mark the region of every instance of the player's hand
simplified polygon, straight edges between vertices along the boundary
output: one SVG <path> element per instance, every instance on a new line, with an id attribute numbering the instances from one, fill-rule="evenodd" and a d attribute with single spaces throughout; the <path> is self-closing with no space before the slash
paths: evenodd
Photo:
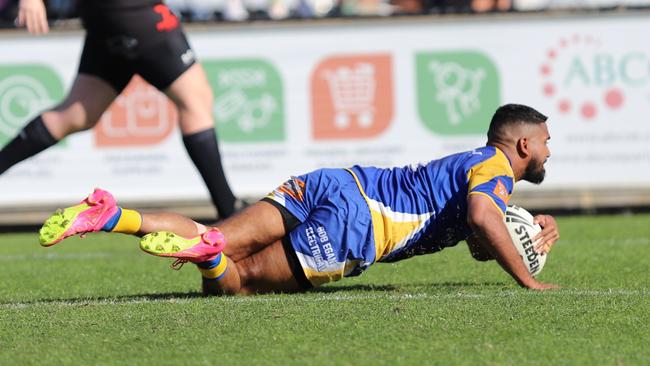
<path id="1" fill-rule="evenodd" d="M 542 227 L 542 231 L 533 238 L 533 242 L 536 242 L 535 249 L 536 252 L 542 254 L 547 254 L 551 249 L 554 244 L 558 241 L 560 237 L 559 230 L 557 224 L 555 220 L 552 216 L 548 215 L 538 215 L 534 217 L 534 223 L 538 224 Z"/>
<path id="2" fill-rule="evenodd" d="M 16 25 L 19 27 L 27 27 L 28 32 L 32 34 L 46 34 L 49 30 L 49 26 L 47 20 L 47 15 L 45 6 L 42 0 L 20 0 L 18 16 L 16 20 Z"/>
<path id="3" fill-rule="evenodd" d="M 553 284 L 548 283 L 544 283 L 533 279 L 532 281 L 528 283 L 523 285 L 523 287 L 524 287 L 531 290 L 542 291 L 548 290 L 559 289 L 561 288 L 561 286 Z"/>

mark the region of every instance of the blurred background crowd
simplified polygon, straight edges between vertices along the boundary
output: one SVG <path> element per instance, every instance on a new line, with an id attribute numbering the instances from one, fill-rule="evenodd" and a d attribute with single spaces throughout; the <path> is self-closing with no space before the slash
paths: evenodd
<path id="1" fill-rule="evenodd" d="M 170 0 L 165 2 L 185 21 L 234 21 L 304 19 L 336 17 L 370 17 L 404 15 L 503 12 L 528 12 L 562 10 L 587 10 L 602 11 L 632 8 L 650 8 L 650 0 Z M 76 17 L 76 2 L 81 0 L 46 0 L 50 20 L 54 22 Z M 0 0 L 0 27 L 13 27 L 13 22 L 17 14 L 18 0 Z"/>

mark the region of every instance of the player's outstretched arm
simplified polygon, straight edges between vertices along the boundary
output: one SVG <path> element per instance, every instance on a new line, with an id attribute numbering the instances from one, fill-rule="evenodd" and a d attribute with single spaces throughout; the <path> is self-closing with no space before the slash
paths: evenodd
<path id="1" fill-rule="evenodd" d="M 536 280 L 530 275 L 519 255 L 508 233 L 500 211 L 489 198 L 482 195 L 470 195 L 468 199 L 468 223 L 474 232 L 485 245 L 486 249 L 490 252 L 504 270 L 510 274 L 522 287 L 538 290 L 542 290 L 558 288 L 556 285 L 543 283 Z"/>
<path id="2" fill-rule="evenodd" d="M 43 0 L 20 0 L 18 16 L 16 20 L 16 25 L 20 27 L 26 27 L 30 34 L 43 34 L 48 33 L 49 29 L 46 10 Z"/>

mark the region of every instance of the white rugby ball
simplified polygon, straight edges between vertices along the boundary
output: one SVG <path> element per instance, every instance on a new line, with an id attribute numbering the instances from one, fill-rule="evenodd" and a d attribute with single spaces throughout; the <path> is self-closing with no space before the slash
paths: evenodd
<path id="1" fill-rule="evenodd" d="M 541 227 L 537 224 L 533 224 L 533 216 L 527 211 L 520 207 L 512 205 L 507 207 L 505 218 L 505 223 L 511 238 L 525 265 L 532 276 L 538 275 L 541 271 L 547 259 L 547 255 L 535 253 L 534 244 L 532 239 L 541 231 Z"/>

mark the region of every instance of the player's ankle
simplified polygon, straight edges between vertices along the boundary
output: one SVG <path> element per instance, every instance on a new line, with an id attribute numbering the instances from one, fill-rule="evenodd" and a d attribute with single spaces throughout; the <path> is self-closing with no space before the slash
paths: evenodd
<path id="1" fill-rule="evenodd" d="M 204 280 L 218 281 L 223 278 L 226 274 L 228 267 L 228 260 L 224 253 L 219 253 L 215 258 L 208 261 L 196 263 L 199 270 Z"/>

